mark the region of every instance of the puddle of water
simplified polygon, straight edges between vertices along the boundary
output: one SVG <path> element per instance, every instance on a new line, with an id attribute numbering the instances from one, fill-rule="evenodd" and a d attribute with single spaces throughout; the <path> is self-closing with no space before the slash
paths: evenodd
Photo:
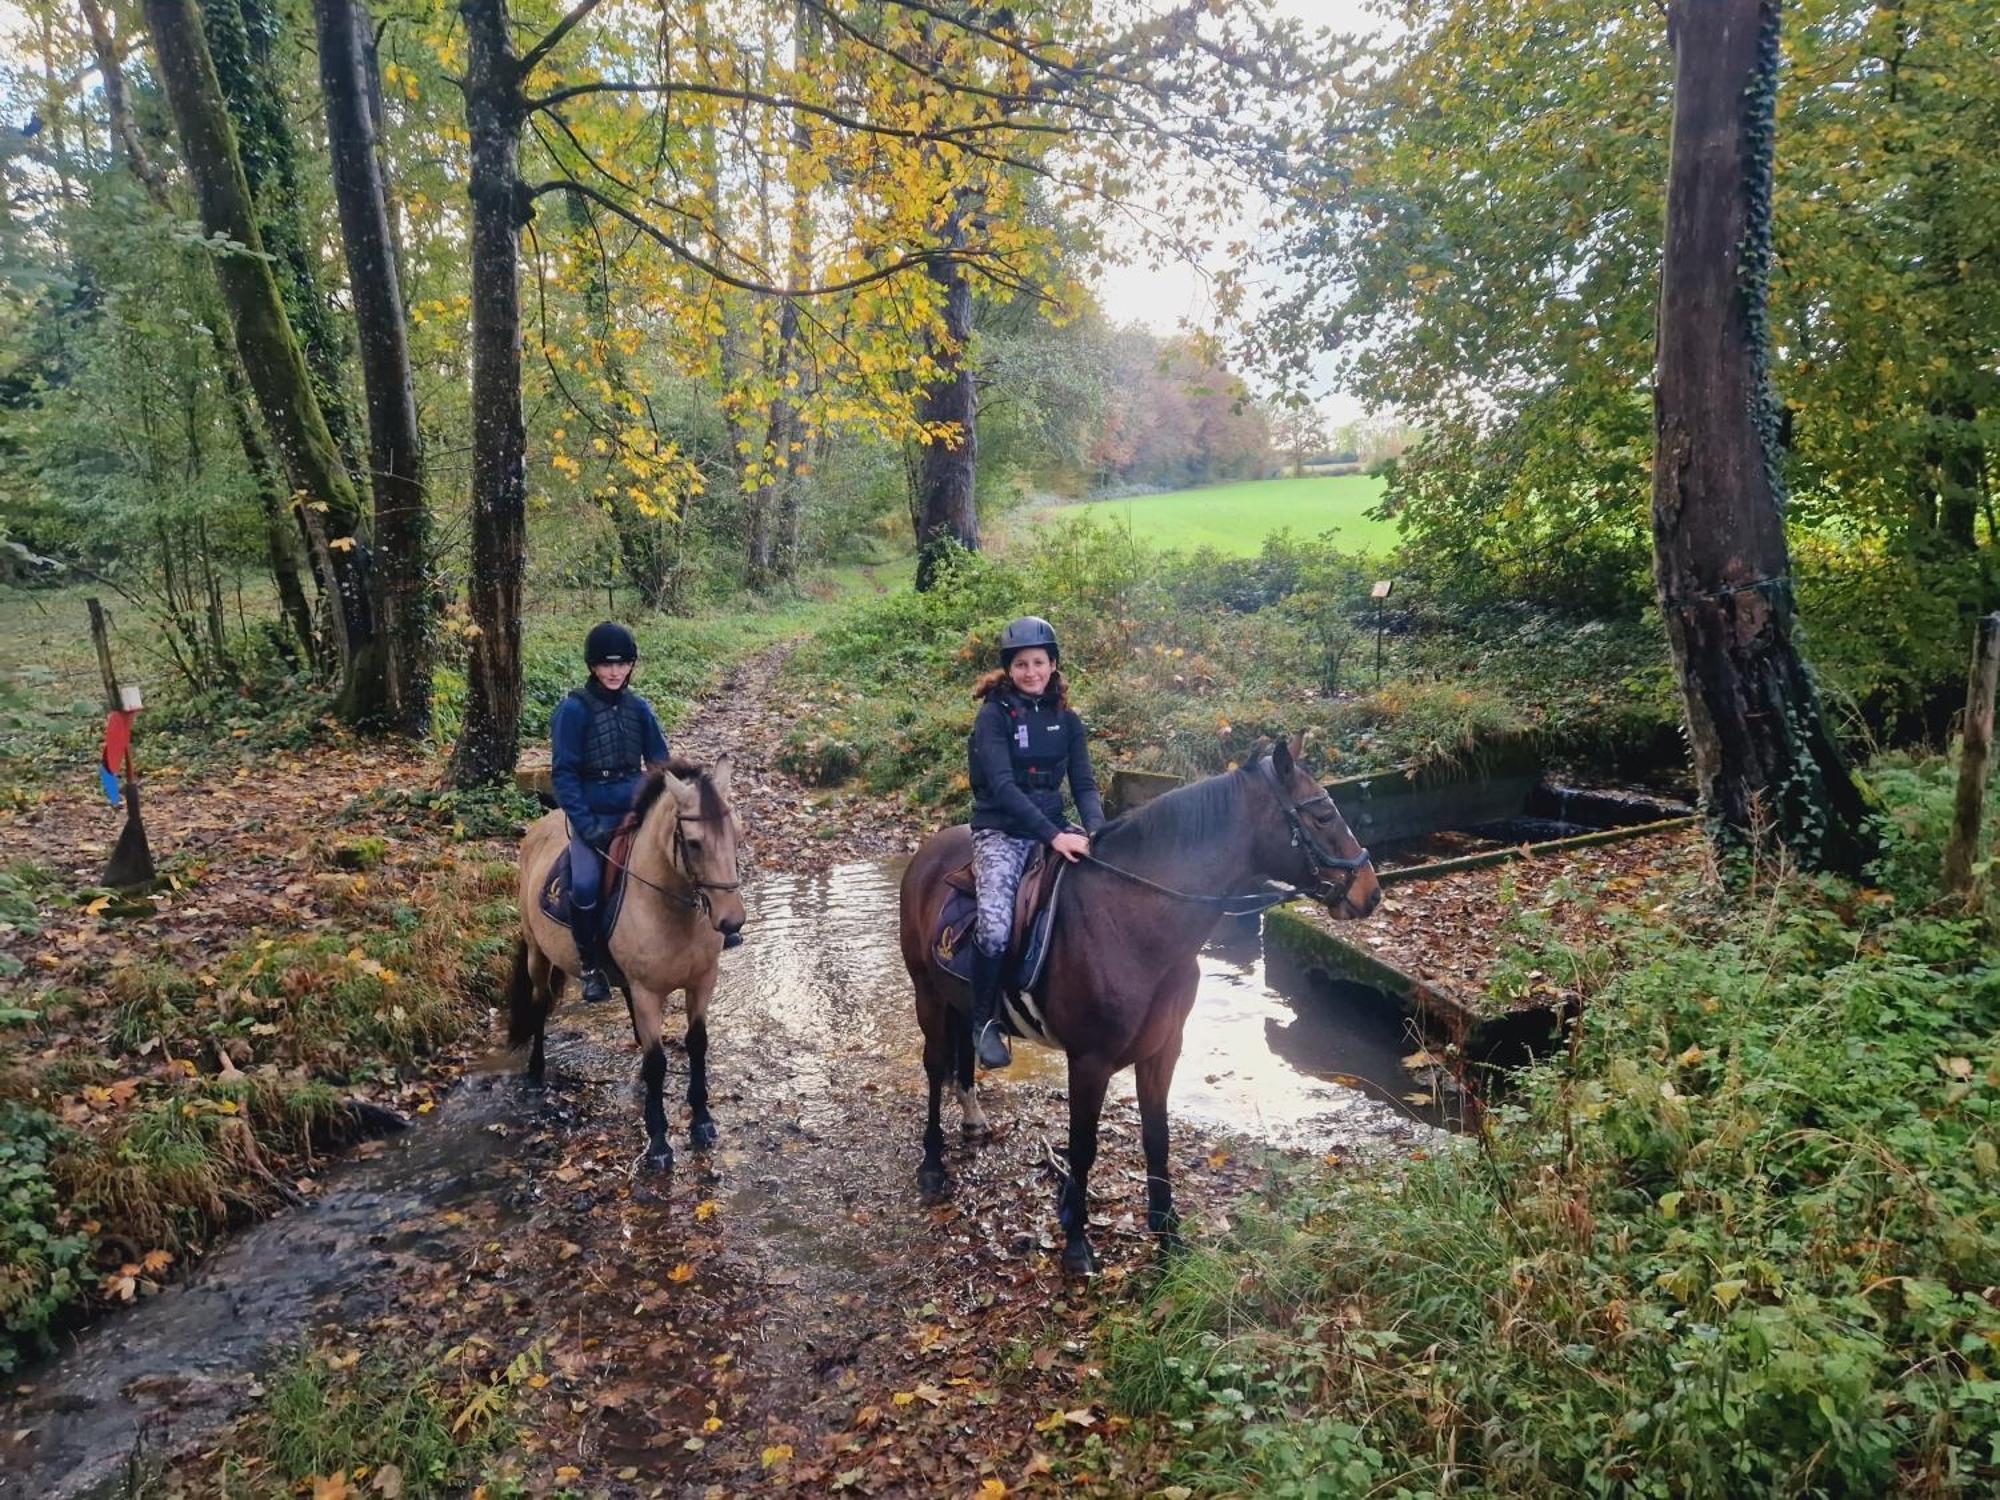
<path id="1" fill-rule="evenodd" d="M 1184 1117 L 1281 1146 L 1321 1151 L 1407 1143 L 1433 1126 L 1436 1113 L 1413 1110 L 1402 1097 L 1421 1088 L 1399 1062 L 1418 1045 L 1401 1020 L 1365 995 L 1299 977 L 1280 988 L 1266 971 L 1260 938 L 1226 923 L 1200 957 L 1201 981 L 1171 1096 L 1172 1110 Z M 861 862 L 809 874 L 763 876 L 752 891 L 749 942 L 726 963 L 714 1011 L 719 1047 L 729 1007 L 756 1006 L 798 1040 L 786 1058 L 805 1115 L 811 1115 L 811 1098 L 855 1087 L 856 1056 L 867 1057 L 871 1076 L 888 1060 L 895 1064 L 882 1083 L 917 1095 L 923 1087 L 920 1040 L 894 930 L 900 863 Z M 1067 1072 L 1062 1054 L 1023 1042 L 1003 1081 L 1063 1086 Z M 1133 1097 L 1130 1072 L 1114 1080 L 1114 1097 Z"/>

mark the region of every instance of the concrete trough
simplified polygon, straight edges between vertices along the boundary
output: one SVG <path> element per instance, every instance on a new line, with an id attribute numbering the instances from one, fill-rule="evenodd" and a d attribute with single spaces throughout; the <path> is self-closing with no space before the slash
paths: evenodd
<path id="1" fill-rule="evenodd" d="M 1547 780 L 1531 745 L 1510 740 L 1468 755 L 1461 762 L 1408 767 L 1331 780 L 1324 784 L 1360 841 L 1374 852 L 1385 888 L 1403 887 L 1517 861 L 1574 861 L 1586 851 L 1634 839 L 1675 834 L 1697 821 L 1690 807 L 1657 798 L 1618 791 L 1567 787 Z M 1267 912 L 1263 928 L 1267 958 L 1276 968 L 1369 990 L 1412 1020 L 1426 1037 L 1449 1041 L 1472 1060 L 1513 1061 L 1547 1044 L 1560 1023 L 1559 1005 L 1515 1004 L 1497 1008 L 1465 984 L 1392 961 L 1343 933 L 1344 927 L 1307 902 Z M 1109 802 L 1116 813 L 1136 807 L 1181 783 L 1173 776 L 1117 768 L 1110 779 Z"/>

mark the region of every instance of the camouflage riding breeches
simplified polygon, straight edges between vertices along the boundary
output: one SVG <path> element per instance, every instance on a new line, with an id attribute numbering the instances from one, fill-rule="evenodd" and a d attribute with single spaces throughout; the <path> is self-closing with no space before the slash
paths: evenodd
<path id="1" fill-rule="evenodd" d="M 1036 840 L 1018 838 L 996 829 L 972 830 L 974 875 L 977 894 L 976 946 L 989 955 L 1003 953 L 1009 940 L 1015 897 L 1023 872 L 1036 847 Z"/>

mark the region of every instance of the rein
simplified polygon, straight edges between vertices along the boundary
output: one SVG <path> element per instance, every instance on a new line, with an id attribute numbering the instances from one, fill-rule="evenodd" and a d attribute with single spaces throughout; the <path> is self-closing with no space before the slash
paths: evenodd
<path id="1" fill-rule="evenodd" d="M 1230 916 L 1256 915 L 1277 905 L 1310 896 L 1310 892 L 1294 887 L 1287 887 L 1262 893 L 1231 896 L 1212 896 L 1179 891 L 1104 860 L 1093 854 L 1084 854 L 1082 860 L 1122 879 L 1160 894 L 1186 902 L 1216 907 L 1221 915 Z"/>
<path id="2" fill-rule="evenodd" d="M 707 890 L 740 890 L 741 881 L 724 882 L 704 881 L 695 876 L 680 825 L 691 822 L 700 823 L 706 819 L 677 814 L 674 844 L 674 868 L 694 888 L 695 894 L 690 896 L 656 883 L 639 874 L 627 861 L 623 863 L 612 860 L 607 852 L 605 856 L 606 865 L 622 872 L 627 878 L 636 881 L 689 910 L 708 910 Z"/>

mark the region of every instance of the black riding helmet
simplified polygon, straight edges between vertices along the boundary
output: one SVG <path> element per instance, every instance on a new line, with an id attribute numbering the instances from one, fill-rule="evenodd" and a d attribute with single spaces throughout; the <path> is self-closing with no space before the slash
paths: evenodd
<path id="1" fill-rule="evenodd" d="M 585 647 L 586 664 L 591 667 L 601 664 L 637 663 L 638 655 L 636 639 L 628 628 L 618 622 L 606 621 L 592 628 L 587 636 Z"/>
<path id="2" fill-rule="evenodd" d="M 1009 665 L 1014 654 L 1020 650 L 1039 647 L 1047 650 L 1052 662 L 1060 659 L 1060 650 L 1056 634 L 1051 624 L 1041 617 L 1027 616 L 1015 620 L 1005 627 L 999 639 L 998 653 L 1000 666 L 1004 669 Z"/>

